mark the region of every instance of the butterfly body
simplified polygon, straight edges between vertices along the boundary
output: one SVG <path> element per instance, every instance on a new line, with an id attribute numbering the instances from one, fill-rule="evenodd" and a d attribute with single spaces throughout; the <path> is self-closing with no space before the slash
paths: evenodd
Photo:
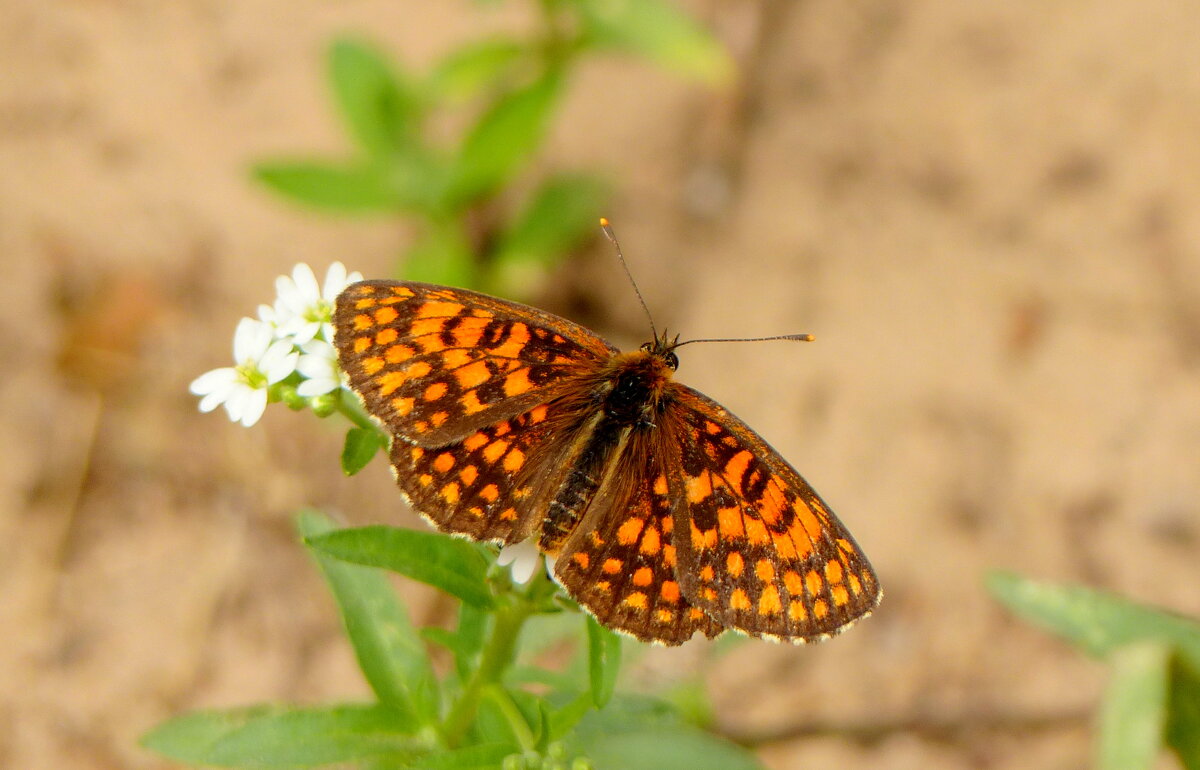
<path id="1" fill-rule="evenodd" d="M 718 404 L 675 380 L 677 340 L 662 335 L 636 351 L 621 352 L 585 328 L 537 309 L 465 290 L 410 282 L 368 281 L 349 286 L 338 299 L 334 315 L 335 343 L 352 388 L 392 436 L 391 461 L 399 486 L 416 509 L 442 531 L 508 544 L 536 536 L 539 548 L 554 559 L 554 573 L 567 592 L 604 624 L 647 641 L 678 645 L 700 631 L 711 637 L 730 627 L 754 635 L 800 642 L 825 638 L 872 611 L 881 595 L 872 569 L 848 533 L 811 487 L 761 438 Z"/>

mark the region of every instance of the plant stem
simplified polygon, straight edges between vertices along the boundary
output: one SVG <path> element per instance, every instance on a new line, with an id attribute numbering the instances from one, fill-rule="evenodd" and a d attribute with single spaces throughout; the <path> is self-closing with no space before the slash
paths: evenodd
<path id="1" fill-rule="evenodd" d="M 337 411 L 359 427 L 372 430 L 379 431 L 379 427 L 363 410 L 357 399 L 344 389 L 340 389 L 337 401 Z"/>
<path id="2" fill-rule="evenodd" d="M 453 748 L 459 745 L 475 717 L 485 687 L 499 681 L 504 671 L 511 663 L 514 655 L 516 642 L 522 625 L 532 612 L 534 607 L 525 602 L 519 600 L 514 604 L 503 607 L 496 612 L 490 635 L 482 651 L 479 664 L 446 718 L 442 730 L 443 738 L 449 747 Z"/>

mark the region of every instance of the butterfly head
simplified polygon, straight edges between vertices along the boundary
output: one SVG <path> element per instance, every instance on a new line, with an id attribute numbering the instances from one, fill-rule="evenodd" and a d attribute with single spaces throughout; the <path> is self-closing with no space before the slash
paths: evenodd
<path id="1" fill-rule="evenodd" d="M 679 346 L 679 335 L 670 336 L 665 330 L 661 335 L 656 335 L 654 340 L 643 344 L 639 349 L 661 360 L 670 370 L 674 371 L 678 369 L 679 361 L 674 349 Z"/>

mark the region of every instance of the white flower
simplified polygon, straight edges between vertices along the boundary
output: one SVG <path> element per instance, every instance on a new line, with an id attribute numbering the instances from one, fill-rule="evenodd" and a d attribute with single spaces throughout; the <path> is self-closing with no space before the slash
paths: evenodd
<path id="1" fill-rule="evenodd" d="M 348 274 L 342 262 L 335 262 L 328 268 L 323 287 L 319 286 L 315 274 L 307 264 L 299 263 L 293 269 L 291 276 L 281 276 L 276 279 L 277 297 L 269 319 L 260 307 L 260 315 L 274 323 L 279 337 L 291 337 L 297 346 L 302 346 L 322 332 L 325 341 L 332 341 L 331 315 L 334 301 L 344 288 L 351 283 L 362 280 L 362 275 L 357 272 Z"/>
<path id="2" fill-rule="evenodd" d="M 511 564 L 510 570 L 513 581 L 520 584 L 528 583 L 543 563 L 543 557 L 533 539 L 528 539 L 515 544 L 504 546 L 497 557 L 497 564 L 503 566 Z"/>
<path id="3" fill-rule="evenodd" d="M 313 339 L 303 345 L 296 369 L 305 379 L 297 387 L 297 394 L 304 397 L 313 397 L 332 392 L 341 386 L 341 371 L 338 364 L 336 351 L 331 344 L 321 339 Z"/>
<path id="4" fill-rule="evenodd" d="M 202 412 L 210 412 L 223 403 L 231 419 L 249 428 L 261 418 L 268 400 L 267 388 L 289 376 L 295 370 L 299 356 L 290 341 L 274 339 L 274 330 L 269 323 L 244 317 L 237 326 L 233 347 L 235 366 L 212 370 L 195 379 L 188 388 L 191 392 L 202 397 L 199 407 Z"/>

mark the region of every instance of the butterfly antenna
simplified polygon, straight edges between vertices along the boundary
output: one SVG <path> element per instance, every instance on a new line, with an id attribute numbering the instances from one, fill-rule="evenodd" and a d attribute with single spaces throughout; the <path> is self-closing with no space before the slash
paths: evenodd
<path id="1" fill-rule="evenodd" d="M 648 307 L 635 281 L 624 257 L 618 240 L 607 218 L 600 217 L 600 225 L 605 236 L 614 246 L 621 265 L 628 279 L 632 286 L 649 322 L 655 340 L 658 339 L 656 327 Z"/>
<path id="2" fill-rule="evenodd" d="M 803 342 L 814 341 L 815 337 L 811 334 L 790 334 L 786 335 L 780 335 L 763 337 L 747 338 L 717 338 L 693 339 L 678 343 L 671 347 L 677 348 L 687 344 L 700 343 L 729 342 L 751 342 L 785 340 L 786 341 L 798 341 Z"/>

